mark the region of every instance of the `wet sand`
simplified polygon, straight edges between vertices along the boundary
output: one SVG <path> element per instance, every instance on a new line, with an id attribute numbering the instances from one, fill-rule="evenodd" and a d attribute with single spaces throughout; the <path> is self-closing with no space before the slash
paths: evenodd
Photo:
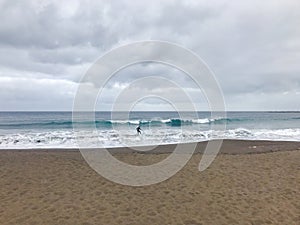
<path id="1" fill-rule="evenodd" d="M 78 150 L 0 150 L 0 224 L 129 224 L 300 224 L 300 142 L 237 141 L 228 140 L 224 142 L 220 153 L 207 170 L 199 173 L 198 166 L 206 143 L 199 143 L 196 152 L 186 166 L 174 176 L 161 183 L 143 187 L 132 187 L 116 184 L 103 178 L 88 166 Z M 168 156 L 174 146 L 170 145 L 158 147 L 150 152 L 138 153 L 125 148 L 112 149 L 113 154 L 120 160 L 136 165 L 146 165 L 157 162 Z"/>

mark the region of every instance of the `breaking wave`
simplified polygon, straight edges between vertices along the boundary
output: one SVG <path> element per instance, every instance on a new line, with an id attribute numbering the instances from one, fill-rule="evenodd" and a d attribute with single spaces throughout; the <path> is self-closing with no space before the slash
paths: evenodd
<path id="1" fill-rule="evenodd" d="M 43 132 L 28 132 L 12 134 L 0 135 L 0 149 L 17 149 L 40 148 L 77 148 L 77 139 L 80 139 L 80 141 L 86 143 L 87 147 L 119 147 L 126 146 L 149 145 L 196 142 L 205 141 L 215 139 L 232 139 L 255 140 L 275 140 L 296 141 L 300 141 L 300 129 L 261 129 L 251 130 L 243 128 L 230 129 L 225 131 L 219 131 L 205 130 L 201 131 L 192 129 L 173 128 L 175 127 L 167 129 L 144 129 L 142 135 L 137 135 L 135 131 L 131 129 L 111 130 L 112 129 L 90 131 L 88 130 L 83 130 L 78 133 L 72 130 L 47 131 Z"/>
<path id="2" fill-rule="evenodd" d="M 85 121 L 74 122 L 72 121 L 54 121 L 38 122 L 26 123 L 26 122 L 14 124 L 15 123 L 9 123 L 5 124 L 5 123 L 0 124 L 0 129 L 11 128 L 23 128 L 25 127 L 32 128 L 36 127 L 41 128 L 55 128 L 53 127 L 62 128 L 72 128 L 73 124 L 82 125 L 82 126 L 87 125 L 87 126 L 95 124 L 97 127 L 110 127 L 113 125 L 158 125 L 177 126 L 181 126 L 197 124 L 218 124 L 229 123 L 240 122 L 244 121 L 240 119 L 222 118 L 218 118 L 212 119 L 213 118 L 191 119 L 167 118 L 169 119 L 162 119 L 140 120 L 135 119 L 129 120 L 107 120 Z"/>

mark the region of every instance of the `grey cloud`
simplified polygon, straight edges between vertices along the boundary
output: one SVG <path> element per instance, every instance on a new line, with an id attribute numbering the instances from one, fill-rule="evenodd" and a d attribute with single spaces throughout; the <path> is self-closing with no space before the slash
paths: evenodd
<path id="1" fill-rule="evenodd" d="M 42 73 L 56 75 L 54 74 L 59 74 L 64 72 L 65 67 L 60 64 L 56 64 L 55 66 L 49 62 L 45 63 L 43 63 L 33 60 L 32 59 L 29 55 L 28 50 L 22 49 L 10 48 L 4 47 L 0 49 L 0 66 L 4 67 L 5 68 L 11 68 L 11 69 L 19 71 L 19 74 L 22 74 L 21 71 L 23 72 Z"/>
<path id="2" fill-rule="evenodd" d="M 7 1 L 1 0 L 0 5 L 0 77 L 19 78 L 34 82 L 43 79 L 49 79 L 64 85 L 68 82 L 76 84 L 95 60 L 111 48 L 135 41 L 151 39 L 174 42 L 190 49 L 202 58 L 215 73 L 224 92 L 229 109 L 251 109 L 260 110 L 276 108 L 276 102 L 271 99 L 277 98 L 284 102 L 277 107 L 281 110 L 297 107 L 297 95 L 300 91 L 299 79 L 300 43 L 300 5 L 297 0 L 289 0 L 284 2 L 264 1 L 137 1 L 67 1 L 63 0 L 47 1 Z M 154 64 L 143 64 L 129 67 L 117 73 L 105 87 L 107 93 L 105 100 L 108 107 L 118 89 L 116 83 L 122 85 L 147 75 L 159 75 L 176 82 L 184 88 L 197 90 L 192 81 L 184 74 L 176 69 Z M 10 109 L 22 109 L 19 98 L 12 99 L 8 93 L 19 93 L 18 88 L 19 83 L 15 80 L 7 89 L 2 83 L 0 101 L 2 107 L 6 101 L 15 102 L 10 104 Z M 23 102 L 34 102 L 33 93 L 23 88 L 21 90 L 24 97 Z M 61 108 L 61 104 L 72 105 L 53 101 L 52 108 Z M 46 97 L 50 99 L 59 99 L 60 92 Z M 36 90 L 35 95 L 44 91 L 38 88 L 32 88 Z M 191 91 L 193 98 L 197 98 L 197 91 Z M 151 88 L 151 85 L 144 84 L 144 89 Z M 45 109 L 46 105 L 41 105 L 41 109 Z M 266 100 L 259 104 L 259 99 Z M 158 83 L 157 87 L 163 89 Z"/>
<path id="3" fill-rule="evenodd" d="M 92 61 L 96 59 L 99 54 L 99 50 L 90 46 L 78 46 L 76 47 L 70 47 L 54 49 L 44 49 L 42 50 L 38 49 L 34 49 L 29 52 L 29 57 L 35 62 L 46 64 L 62 64 L 71 65 L 91 62 Z"/>
<path id="4" fill-rule="evenodd" d="M 20 78 L 0 77 L 0 102 L 1 110 L 10 110 L 14 109 L 31 110 L 51 110 L 55 109 L 60 110 L 68 110 L 72 107 L 73 99 L 76 88 L 76 84 L 72 82 L 68 81 L 61 80 L 41 79 L 37 80 L 33 78 Z M 56 104 L 59 102 L 61 104 Z"/>
<path id="5" fill-rule="evenodd" d="M 8 44 L 17 47 L 35 47 L 49 49 L 82 44 L 87 43 L 91 40 L 91 36 L 95 35 L 95 31 L 99 32 L 104 31 L 100 23 L 94 23 L 93 18 L 89 18 L 89 13 L 83 10 L 75 11 L 73 15 L 67 18 L 64 17 L 62 13 L 59 13 L 60 9 L 60 5 L 57 1 L 56 4 L 50 2 L 38 12 L 37 7 L 34 3 L 36 1 L 6 1 L 2 6 L 1 20 L 6 22 L 0 24 L 0 37 L 2 44 Z M 78 10 L 81 6 L 77 6 Z"/>

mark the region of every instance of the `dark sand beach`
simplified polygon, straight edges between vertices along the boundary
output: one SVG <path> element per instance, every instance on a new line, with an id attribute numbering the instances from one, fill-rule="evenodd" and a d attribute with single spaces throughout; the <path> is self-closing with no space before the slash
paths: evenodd
<path id="1" fill-rule="evenodd" d="M 199 173 L 198 166 L 206 143 L 199 143 L 196 152 L 186 166 L 174 176 L 162 183 L 141 187 L 133 187 L 120 185 L 105 179 L 92 170 L 84 160 L 78 150 L 0 150 L 0 224 L 6 225 L 39 224 L 173 224 L 300 224 L 300 142 L 240 141 L 225 140 L 219 154 L 207 170 Z M 125 148 L 112 149 L 113 154 L 120 160 L 138 165 L 149 164 L 160 161 L 168 155 L 172 149 L 172 145 L 157 146 L 152 152 L 137 153 Z"/>

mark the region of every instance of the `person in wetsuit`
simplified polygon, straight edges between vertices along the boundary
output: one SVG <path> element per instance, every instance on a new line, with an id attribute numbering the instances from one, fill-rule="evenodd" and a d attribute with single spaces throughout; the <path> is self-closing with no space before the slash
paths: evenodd
<path id="1" fill-rule="evenodd" d="M 136 129 L 138 134 L 141 134 L 141 129 L 139 125 Z"/>

